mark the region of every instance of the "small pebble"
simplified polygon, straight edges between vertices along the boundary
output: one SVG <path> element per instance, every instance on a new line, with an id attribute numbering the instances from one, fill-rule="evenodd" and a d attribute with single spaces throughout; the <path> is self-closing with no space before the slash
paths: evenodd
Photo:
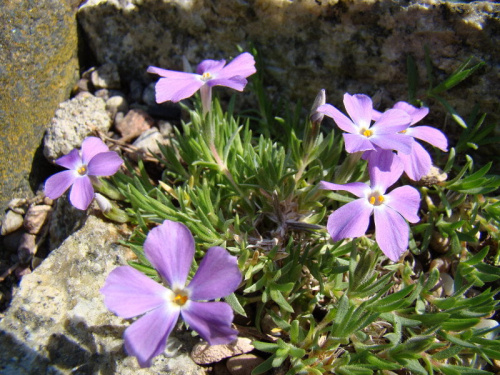
<path id="1" fill-rule="evenodd" d="M 191 357 L 196 364 L 208 364 L 218 362 L 223 359 L 237 355 L 247 353 L 254 349 L 253 345 L 251 344 L 252 340 L 240 336 L 237 340 L 232 343 L 224 345 L 213 345 L 211 346 L 205 342 L 199 343 L 194 346 L 191 352 Z"/>
<path id="2" fill-rule="evenodd" d="M 132 144 L 139 149 L 140 154 L 138 155 L 134 154 L 130 156 L 134 159 L 138 157 L 140 158 L 144 157 L 148 154 L 160 154 L 161 152 L 158 144 L 164 144 L 168 142 L 161 134 L 157 128 L 152 128 L 142 133 L 136 141 Z"/>
<path id="3" fill-rule="evenodd" d="M 261 358 L 253 354 L 242 354 L 228 359 L 226 364 L 227 368 L 232 375 L 251 375 L 254 368 L 261 364 L 261 363 L 265 361 Z"/>
<path id="4" fill-rule="evenodd" d="M 97 88 L 118 89 L 121 87 L 121 82 L 119 74 L 117 65 L 113 63 L 106 63 L 91 73 L 91 80 L 93 85 Z"/>
<path id="5" fill-rule="evenodd" d="M 144 111 L 140 109 L 131 109 L 121 121 L 115 124 L 116 130 L 121 134 L 123 138 L 132 139 L 137 137 L 147 130 L 151 128 L 154 124 L 153 118 Z"/>
<path id="6" fill-rule="evenodd" d="M 17 230 L 22 227 L 23 223 L 23 216 L 13 211 L 9 210 L 2 219 L 0 235 L 5 236 L 16 231 Z"/>
<path id="7" fill-rule="evenodd" d="M 25 214 L 28 207 L 28 203 L 27 199 L 23 198 L 15 198 L 10 201 L 8 205 L 9 209 L 19 214 L 23 215 Z"/>
<path id="8" fill-rule="evenodd" d="M 164 137 L 168 137 L 173 135 L 174 134 L 172 125 L 169 121 L 163 120 L 159 120 L 158 123 L 158 127 L 160 132 Z"/>
<path id="9" fill-rule="evenodd" d="M 142 96 L 144 88 L 144 87 L 141 82 L 136 80 L 132 80 L 130 83 L 129 88 L 129 97 L 132 102 L 139 102 L 142 100 Z"/>
<path id="10" fill-rule="evenodd" d="M 24 233 L 20 240 L 20 245 L 18 249 L 18 256 L 20 264 L 25 264 L 30 262 L 33 255 L 36 254 L 38 247 L 35 234 Z"/>
<path id="11" fill-rule="evenodd" d="M 156 82 L 152 82 L 145 88 L 142 94 L 142 100 L 145 104 L 149 106 L 153 106 L 157 104 L 156 99 L 155 88 Z"/>
<path id="12" fill-rule="evenodd" d="M 119 112 L 126 113 L 128 110 L 128 104 L 126 100 L 123 96 L 117 95 L 115 95 L 106 100 L 106 109 L 110 115 L 111 118 L 115 118 L 116 114 Z"/>
<path id="13" fill-rule="evenodd" d="M 52 210 L 52 207 L 48 205 L 34 205 L 29 208 L 24 218 L 24 226 L 27 231 L 32 234 L 36 234 L 40 233 L 41 229 L 46 222 L 49 214 Z"/>

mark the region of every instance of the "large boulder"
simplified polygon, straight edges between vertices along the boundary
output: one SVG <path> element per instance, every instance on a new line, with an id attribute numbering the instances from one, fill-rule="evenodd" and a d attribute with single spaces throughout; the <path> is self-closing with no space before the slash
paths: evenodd
<path id="1" fill-rule="evenodd" d="M 407 57 L 411 55 L 415 59 L 422 81 L 420 95 L 427 86 L 425 67 L 425 50 L 427 46 L 437 79 L 441 80 L 469 58 L 487 63 L 480 74 L 461 85 L 449 100 L 461 115 L 466 115 L 477 102 L 483 110 L 499 116 L 500 70 L 498 63 L 500 56 L 500 5 L 488 2 L 454 3 L 435 0 L 402 1 L 384 0 L 308 0 L 298 1 L 276 0 L 259 1 L 207 0 L 173 0 L 169 1 L 147 0 L 89 0 L 78 10 L 78 16 L 91 48 L 100 62 L 115 62 L 125 79 L 147 79 L 146 68 L 150 65 L 183 71 L 183 56 L 193 65 L 206 58 L 218 59 L 234 57 L 238 53 L 237 45 L 248 51 L 251 42 L 258 47 L 265 64 L 270 92 L 311 104 L 319 89 L 327 88 L 328 102 L 341 106 L 343 92 L 374 94 L 379 92 L 381 110 L 396 100 L 407 100 Z"/>
<path id="2" fill-rule="evenodd" d="M 0 373 L 6 375 L 33 374 L 94 374 L 147 375 L 152 374 L 189 375 L 199 375 L 205 372 L 191 360 L 188 354 L 189 333 L 180 341 L 173 334 L 169 341 L 169 358 L 161 355 L 155 359 L 151 368 L 140 369 L 135 357 L 127 357 L 123 348 L 123 331 L 130 323 L 116 316 L 107 310 L 99 290 L 103 285 L 108 274 L 117 267 L 126 264 L 128 250 L 117 243 L 128 235 L 127 229 L 101 220 L 94 216 L 89 216 L 81 228 L 68 237 L 32 274 L 24 276 L 15 297 L 0 323 Z"/>
<path id="3" fill-rule="evenodd" d="M 41 0 L 37 1 L 2 1 L 0 8 L 0 133 L 0 213 L 11 199 L 20 196 L 31 196 L 33 191 L 41 181 L 40 171 L 41 149 L 43 134 L 59 103 L 67 98 L 78 74 L 78 46 L 76 12 L 79 0 Z"/>

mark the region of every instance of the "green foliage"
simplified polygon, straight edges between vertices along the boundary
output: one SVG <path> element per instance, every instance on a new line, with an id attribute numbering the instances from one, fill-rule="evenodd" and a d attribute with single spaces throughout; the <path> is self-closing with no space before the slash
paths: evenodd
<path id="1" fill-rule="evenodd" d="M 313 132 L 310 119 L 301 122 L 298 110 L 279 116 L 266 96 L 261 76 L 257 75 L 252 83 L 260 110 L 243 117 L 234 117 L 232 100 L 225 111 L 216 99 L 211 112 L 204 119 L 200 110 L 185 108 L 191 120 L 176 130 L 169 146 L 162 146 L 158 162 L 164 169 L 160 181 L 152 181 L 143 162 L 128 167 L 128 173 L 117 176 L 112 180 L 129 205 L 127 212 L 134 218 L 135 230 L 127 244 L 138 258 L 130 264 L 151 277 L 158 278 L 143 254 L 142 245 L 150 228 L 166 219 L 180 221 L 189 227 L 196 240 L 198 258 L 212 245 L 223 246 L 236 255 L 243 275 L 243 287 L 225 300 L 261 332 L 263 338 L 253 344 L 267 359 L 252 372 L 259 374 L 278 367 L 286 368 L 289 374 L 381 374 L 405 369 L 413 374 L 488 374 L 494 359 L 500 360 L 499 340 L 484 338 L 490 333 L 494 338 L 500 329 L 476 329 L 475 325 L 498 310 L 499 272 L 498 234 L 500 203 L 494 195 L 500 185 L 500 176 L 490 173 L 491 163 L 477 167 L 465 151 L 488 144 L 493 127 L 486 124 L 484 116 L 471 122 L 464 121 L 442 96 L 481 68 L 481 62 L 469 68 L 469 60 L 441 83 L 434 84 L 431 61 L 427 59 L 429 87 L 424 98 L 438 100 L 455 120 L 461 134 L 446 158 L 438 154 L 437 163 L 450 177 L 447 181 L 436 180 L 419 187 L 422 198 L 420 223 L 411 227 L 410 253 L 398 263 L 388 264 L 370 235 L 361 238 L 332 243 L 324 227 L 328 213 L 351 199 L 345 194 L 318 190 L 317 185 L 322 180 L 342 182 L 366 180 L 364 162 L 343 152 L 342 138 L 335 131 Z M 414 60 L 408 59 L 410 99 L 417 105 L 419 82 Z M 304 136 L 315 135 L 306 142 Z"/>

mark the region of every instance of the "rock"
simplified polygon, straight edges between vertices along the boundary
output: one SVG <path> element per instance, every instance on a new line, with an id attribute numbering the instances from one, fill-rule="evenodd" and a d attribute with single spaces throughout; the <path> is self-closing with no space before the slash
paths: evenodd
<path id="1" fill-rule="evenodd" d="M 127 231 L 126 227 L 118 227 L 90 215 L 83 227 L 68 238 L 61 247 L 51 252 L 45 261 L 30 274 L 23 277 L 19 289 L 0 323 L 0 368 L 3 374 L 96 374 L 147 375 L 152 374 L 193 375 L 203 374 L 184 351 L 177 350 L 171 359 L 161 355 L 154 360 L 152 368 L 140 369 L 135 358 L 126 356 L 123 347 L 123 331 L 131 323 L 118 317 L 106 309 L 99 291 L 110 271 L 127 263 L 123 255 L 128 251 L 117 243 Z"/>
<path id="2" fill-rule="evenodd" d="M 23 223 L 23 216 L 13 211 L 9 210 L 4 216 L 2 220 L 1 226 L 1 230 L 0 235 L 5 236 L 17 230 L 22 227 Z"/>
<path id="3" fill-rule="evenodd" d="M 92 83 L 95 88 L 117 89 L 121 88 L 121 83 L 117 65 L 113 63 L 107 63 L 102 65 L 91 73 L 91 79 Z"/>
<path id="4" fill-rule="evenodd" d="M 137 148 L 139 152 L 131 155 L 131 157 L 137 160 L 137 158 L 143 158 L 147 156 L 153 154 L 160 154 L 160 149 L 158 144 L 165 144 L 169 141 L 163 137 L 157 128 L 151 128 L 140 135 L 140 137 L 132 144 Z"/>
<path id="5" fill-rule="evenodd" d="M 144 110 L 138 109 L 131 109 L 121 121 L 115 125 L 116 130 L 122 135 L 122 137 L 130 140 L 135 138 L 139 136 L 144 132 L 150 129 L 154 124 L 154 120 Z"/>
<path id="6" fill-rule="evenodd" d="M 241 354 L 248 353 L 254 349 L 253 345 L 251 344 L 252 340 L 240 336 L 235 342 L 224 345 L 210 345 L 205 342 L 199 343 L 195 345 L 191 353 L 191 357 L 196 364 L 208 364 L 217 362 L 225 358 L 232 357 Z"/>
<path id="7" fill-rule="evenodd" d="M 129 97 L 132 102 L 139 102 L 141 101 L 144 88 L 142 83 L 139 81 L 134 79 L 130 81 L 129 88 Z"/>
<path id="8" fill-rule="evenodd" d="M 168 137 L 173 136 L 174 133 L 172 124 L 168 121 L 164 120 L 159 120 L 157 125 L 161 134 L 165 137 Z"/>
<path id="9" fill-rule="evenodd" d="M 0 16 L 0 86 L 2 90 L 0 97 L 0 150 L 0 212 L 3 212 L 8 201 L 15 196 L 31 197 L 38 184 L 45 179 L 47 165 L 38 149 L 42 141 L 44 132 L 52 117 L 59 103 L 67 99 L 74 84 L 78 78 L 78 49 L 76 11 L 79 0 L 41 0 L 37 1 L 2 1 Z"/>
<path id="10" fill-rule="evenodd" d="M 73 94 L 75 95 L 82 92 L 90 92 L 92 89 L 91 83 L 89 78 L 81 78 L 77 83 L 73 90 Z"/>
<path id="11" fill-rule="evenodd" d="M 481 319 L 479 323 L 472 328 L 478 330 L 483 329 L 488 329 L 495 328 L 500 325 L 499 322 L 493 319 Z M 498 336 L 498 332 L 496 332 L 492 331 L 485 334 L 484 337 L 489 340 L 493 340 Z"/>
<path id="12" fill-rule="evenodd" d="M 49 214 L 52 210 L 52 207 L 47 205 L 32 205 L 28 210 L 24 218 L 24 227 L 28 233 L 34 234 L 38 234 L 45 223 Z"/>
<path id="13" fill-rule="evenodd" d="M 18 259 L 21 264 L 26 264 L 30 262 L 33 255 L 35 255 L 38 249 L 37 236 L 33 234 L 28 233 L 24 233 L 21 238 L 18 250 Z"/>
<path id="14" fill-rule="evenodd" d="M 26 212 L 27 207 L 28 209 L 28 200 L 24 198 L 13 198 L 8 204 L 8 208 L 13 211 L 23 216 Z"/>
<path id="15" fill-rule="evenodd" d="M 82 141 L 96 129 L 104 133 L 108 131 L 111 125 L 111 120 L 105 108 L 105 101 L 88 93 L 82 93 L 70 100 L 61 103 L 48 129 L 44 139 L 44 154 L 47 159 L 52 161 L 68 153 L 73 149 L 81 146 Z"/>
<path id="16" fill-rule="evenodd" d="M 253 369 L 265 361 L 263 359 L 255 355 L 251 354 L 244 354 L 229 358 L 226 365 L 231 375 L 251 375 Z"/>
<path id="17" fill-rule="evenodd" d="M 325 87 L 328 102 L 341 108 L 344 92 L 373 94 L 382 89 L 380 109 L 389 108 L 395 101 L 407 99 L 407 57 L 413 55 L 421 78 L 426 76 L 424 46 L 428 46 L 429 53 L 437 79 L 441 81 L 472 56 L 486 64 L 478 78 L 469 79 L 459 94 L 445 99 L 466 118 L 477 102 L 483 110 L 499 118 L 500 72 L 497 30 L 500 26 L 500 4 L 481 2 L 459 3 L 435 0 L 397 2 L 390 0 L 270 1 L 244 1 L 220 0 L 209 8 L 204 1 L 108 0 L 88 0 L 80 7 L 77 15 L 94 54 L 100 63 L 115 62 L 124 79 L 141 79 L 146 83 L 158 78 L 145 73 L 150 65 L 172 70 L 183 70 L 183 56 L 194 67 L 204 59 L 231 59 L 238 54 L 237 45 L 248 51 L 251 43 L 259 48 L 271 86 L 266 87 L 273 97 L 277 92 L 295 102 L 312 103 L 318 91 Z M 217 95 L 223 95 L 225 89 L 216 87 Z M 425 123 L 433 125 L 438 123 L 429 117 Z M 426 82 L 422 78 L 421 89 L 425 89 Z"/>
<path id="18" fill-rule="evenodd" d="M 128 109 L 128 104 L 124 96 L 116 95 L 111 97 L 106 101 L 106 109 L 111 117 L 113 120 L 118 112 L 124 113 L 127 113 Z"/>

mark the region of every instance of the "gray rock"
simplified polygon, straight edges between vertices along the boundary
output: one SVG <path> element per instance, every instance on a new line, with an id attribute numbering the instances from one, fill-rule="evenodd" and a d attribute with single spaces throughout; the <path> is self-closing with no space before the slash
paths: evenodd
<path id="1" fill-rule="evenodd" d="M 23 216 L 13 211 L 9 210 L 4 216 L 2 220 L 1 226 L 1 230 L 0 235 L 5 236 L 15 231 L 20 228 L 23 224 Z"/>
<path id="2" fill-rule="evenodd" d="M 461 64 L 472 56 L 487 63 L 480 75 L 461 86 L 462 92 L 449 100 L 466 117 L 477 101 L 482 110 L 500 116 L 498 102 L 500 94 L 500 54 L 498 30 L 500 26 L 500 4 L 482 2 L 456 3 L 434 0 L 424 0 L 399 2 L 391 0 L 267 1 L 244 1 L 220 0 L 207 7 L 205 1 L 107 0 L 88 0 L 79 8 L 78 17 L 96 57 L 101 63 L 110 61 L 117 64 L 123 78 L 150 80 L 157 79 L 144 73 L 149 65 L 175 70 L 183 70 L 183 55 L 194 66 L 204 59 L 230 59 L 238 54 L 237 45 L 248 51 L 250 41 L 257 45 L 272 86 L 267 87 L 269 92 L 311 104 L 320 88 L 327 90 L 327 101 L 342 108 L 342 97 L 345 92 L 373 94 L 383 89 L 381 109 L 391 106 L 395 101 L 408 99 L 406 63 L 408 55 L 414 56 L 422 81 L 421 89 L 425 89 L 425 45 L 428 49 L 438 80 L 442 80 Z"/>
<path id="3" fill-rule="evenodd" d="M 82 93 L 72 99 L 61 103 L 48 129 L 44 139 L 44 154 L 47 159 L 52 161 L 70 152 L 72 149 L 80 147 L 83 140 L 97 129 L 102 132 L 107 132 L 112 124 L 111 119 L 105 108 L 105 101 L 88 93 Z"/>
<path id="4" fill-rule="evenodd" d="M 47 259 L 32 273 L 23 277 L 18 291 L 0 324 L 0 373 L 5 374 L 96 374 L 147 375 L 151 374 L 200 375 L 204 372 L 192 362 L 179 341 L 173 340 L 176 350 L 168 353 L 174 357 L 158 356 L 150 369 L 140 369 L 135 358 L 126 356 L 123 347 L 122 332 L 131 323 L 116 316 L 107 310 L 99 291 L 110 271 L 118 266 L 126 264 L 128 251 L 118 243 L 126 229 L 90 216 L 83 227 L 68 238 L 61 247 L 51 252 Z"/>
<path id="5" fill-rule="evenodd" d="M 0 86 L 2 91 L 0 97 L 0 151 L 0 212 L 4 212 L 7 202 L 12 198 L 22 196 L 31 197 L 44 176 L 43 156 L 37 150 L 42 141 L 44 132 L 51 119 L 58 104 L 68 98 L 72 87 L 78 78 L 78 55 L 77 24 L 75 15 L 79 0 L 39 0 L 35 1 L 2 1 L 0 16 Z"/>
<path id="6" fill-rule="evenodd" d="M 158 129 L 154 127 L 145 131 L 134 141 L 133 145 L 138 149 L 139 153 L 132 154 L 131 157 L 135 159 L 142 158 L 152 154 L 159 154 L 160 150 L 158 144 L 166 144 L 170 141 L 163 137 L 161 133 L 158 130 Z"/>
<path id="7" fill-rule="evenodd" d="M 121 83 L 117 65 L 113 63 L 106 63 L 91 73 L 91 81 L 95 88 L 118 89 L 121 87 Z"/>

